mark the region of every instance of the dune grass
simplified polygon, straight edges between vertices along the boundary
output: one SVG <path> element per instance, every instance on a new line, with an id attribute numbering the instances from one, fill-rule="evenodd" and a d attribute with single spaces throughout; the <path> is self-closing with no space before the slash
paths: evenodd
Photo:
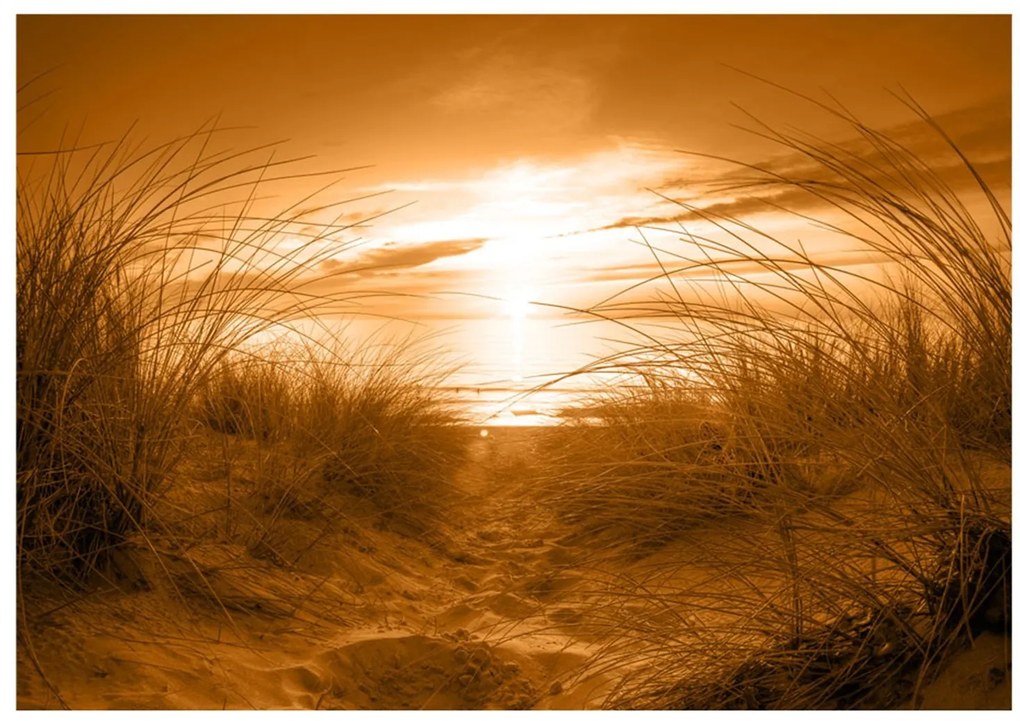
<path id="1" fill-rule="evenodd" d="M 675 330 L 608 359 L 591 370 L 631 373 L 646 390 L 613 392 L 594 405 L 598 423 L 556 438 L 558 465 L 539 490 L 590 548 L 640 562 L 596 593 L 584 621 L 607 646 L 594 668 L 621 668 L 623 679 L 605 703 L 614 708 L 860 708 L 915 703 L 921 684 L 960 640 L 987 630 L 1008 630 L 1011 547 L 1008 490 L 988 483 L 989 464 L 1010 462 L 1011 341 L 1010 226 L 1007 214 L 976 173 L 974 179 L 998 228 L 989 235 L 932 168 L 900 144 L 835 110 L 858 133 L 869 154 L 763 129 L 816 170 L 796 177 L 747 166 L 738 188 L 787 189 L 810 195 L 845 220 L 817 220 L 885 262 L 890 275 L 865 275 L 815 260 L 800 245 L 758 232 L 746 223 L 678 203 L 678 213 L 711 229 L 698 237 L 679 226 L 676 248 L 650 244 L 668 291 L 651 301 L 614 300 L 591 312 L 636 327 L 648 316 Z M 338 312 L 359 290 L 327 295 L 314 291 L 324 262 L 347 246 L 338 237 L 350 225 L 311 223 L 303 201 L 275 216 L 261 213 L 263 188 L 292 176 L 289 164 L 208 150 L 214 133 L 200 133 L 143 153 L 121 144 L 24 158 L 19 172 L 17 262 L 17 489 L 19 585 L 51 580 L 79 589 L 117 563 L 120 549 L 139 544 L 157 552 L 177 592 L 220 609 L 292 617 L 309 603 L 339 606 L 323 579 L 288 575 L 321 539 L 363 520 L 422 537 L 455 502 L 450 482 L 462 457 L 464 434 L 435 389 L 442 365 L 401 343 L 352 344 L 342 333 L 289 346 L 257 344 L 260 334 L 302 319 Z M 222 443 L 224 474 L 212 484 L 182 483 L 177 474 L 198 439 Z M 723 292 L 716 298 L 685 276 L 707 271 Z M 173 519 L 161 502 L 175 491 Z"/>
<path id="2" fill-rule="evenodd" d="M 195 415 L 210 429 L 216 432 L 248 438 L 270 441 L 277 440 L 283 436 L 296 411 L 296 400 L 285 358 L 274 352 L 261 352 L 256 354 L 247 353 L 235 358 L 229 356 L 221 358 L 197 393 Z"/>
<path id="3" fill-rule="evenodd" d="M 329 277 L 322 264 L 350 246 L 342 210 L 311 195 L 270 214 L 262 197 L 278 183 L 302 176 L 292 162 L 271 159 L 272 147 L 243 152 L 213 150 L 219 135 L 211 129 L 144 151 L 129 142 L 19 156 L 17 239 L 17 493 L 19 578 L 22 584 L 41 578 L 77 586 L 105 569 L 115 548 L 159 525 L 152 509 L 174 481 L 174 470 L 196 436 L 196 417 L 218 432 L 254 437 L 265 443 L 296 439 L 315 445 L 314 459 L 338 478 L 351 468 L 357 480 L 399 461 L 414 479 L 431 470 L 420 433 L 429 420 L 445 424 L 441 401 L 419 384 L 424 376 L 394 364 L 398 354 L 354 359 L 335 346 L 328 362 L 306 363 L 298 373 L 280 358 L 252 355 L 251 346 L 264 333 L 286 327 L 291 321 L 344 312 L 363 289 L 339 285 L 342 269 Z M 394 507 L 411 503 L 416 486 L 409 482 L 394 487 Z M 322 292 L 324 279 L 342 291 Z M 369 366 L 350 373 L 354 360 Z"/>
<path id="4" fill-rule="evenodd" d="M 838 107 L 825 108 L 857 134 L 847 147 L 759 124 L 757 131 L 797 158 L 790 173 L 741 163 L 726 189 L 800 195 L 821 211 L 809 220 L 882 264 L 883 274 L 817 261 L 802 245 L 676 200 L 678 220 L 674 244 L 645 242 L 660 265 L 663 291 L 653 300 L 617 298 L 589 312 L 635 329 L 643 341 L 591 369 L 632 374 L 648 390 L 597 407 L 598 423 L 578 434 L 553 482 L 553 498 L 564 517 L 597 542 L 627 554 L 684 539 L 693 555 L 685 561 L 665 561 L 645 578 L 621 578 L 615 591 L 597 600 L 610 648 L 601 663 L 631 669 L 606 704 L 626 708 L 875 708 L 917 702 L 920 685 L 958 640 L 990 628 L 1008 630 L 1011 547 L 1008 486 L 990 484 L 987 459 L 1008 465 L 1011 453 L 1011 226 L 1008 214 L 971 164 L 938 125 L 908 98 L 920 124 L 942 142 L 948 156 L 972 181 L 964 196 L 949 187 L 935 166 Z M 706 289 L 705 272 L 711 272 L 718 294 Z M 684 222 L 709 229 L 696 236 Z M 658 332 L 641 324 L 651 317 Z"/>
<path id="5" fill-rule="evenodd" d="M 314 364 L 301 397 L 299 444 L 314 462 L 328 488 L 367 498 L 381 510 L 386 518 L 419 527 L 444 512 L 444 505 L 451 500 L 452 479 L 463 457 L 464 439 L 458 418 L 441 400 L 435 389 L 443 372 L 437 369 L 434 360 L 399 345 L 377 349 L 371 355 L 360 357 L 361 365 Z"/>
<path id="6" fill-rule="evenodd" d="M 586 411 L 599 422 L 590 425 L 582 421 L 579 427 L 557 434 L 558 462 L 544 491 L 553 490 L 552 502 L 566 521 L 588 535 L 599 548 L 648 552 L 674 539 L 684 531 L 758 508 L 770 490 L 771 478 L 764 475 L 766 464 L 749 444 L 733 435 L 722 415 L 711 405 L 711 399 L 680 382 L 673 384 L 654 384 L 644 391 L 609 391 Z M 793 482 L 792 466 L 782 474 Z M 769 468 L 768 473 L 780 472 L 780 468 Z"/>
<path id="7" fill-rule="evenodd" d="M 460 421 L 437 389 L 448 371 L 440 357 L 406 338 L 378 339 L 354 343 L 335 333 L 315 342 L 275 344 L 258 352 L 226 357 L 200 394 L 196 412 L 211 430 L 266 442 L 263 449 L 266 455 L 291 458 L 302 471 L 297 474 L 268 473 L 261 480 L 259 492 L 280 510 L 287 506 L 305 508 L 344 496 L 367 500 L 386 522 L 405 529 L 424 529 L 452 498 L 452 479 L 463 457 L 464 439 Z"/>
<path id="8" fill-rule="evenodd" d="M 342 319 L 367 289 L 346 281 L 338 256 L 352 246 L 341 206 L 309 195 L 282 209 L 266 210 L 274 184 L 309 178 L 289 162 L 262 159 L 271 149 L 216 153 L 217 133 L 209 130 L 145 151 L 121 143 L 19 157 L 17 233 L 17 498 L 18 646 L 61 707 L 70 707 L 49 677 L 34 643 L 52 611 L 78 602 L 96 590 L 152 591 L 172 608 L 175 598 L 195 614 L 210 613 L 238 634 L 245 619 L 282 618 L 320 630 L 344 624 L 351 592 L 330 581 L 334 560 L 367 548 L 362 525 L 381 521 L 404 533 L 433 532 L 448 477 L 455 471 L 461 439 L 445 402 L 429 384 L 443 364 L 401 345 L 360 348 L 346 336 Z M 283 335 L 302 340 L 290 346 L 267 344 L 263 338 Z M 311 321 L 321 327 L 321 338 L 301 334 Z"/>

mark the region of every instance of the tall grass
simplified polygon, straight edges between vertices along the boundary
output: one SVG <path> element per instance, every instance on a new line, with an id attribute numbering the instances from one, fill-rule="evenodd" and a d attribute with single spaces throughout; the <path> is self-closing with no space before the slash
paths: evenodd
<path id="1" fill-rule="evenodd" d="M 273 441 L 280 439 L 286 432 L 296 412 L 293 384 L 288 377 L 288 361 L 277 352 L 262 352 L 257 354 L 232 355 L 221 358 L 198 391 L 196 414 L 212 431 L 242 437 Z"/>
<path id="2" fill-rule="evenodd" d="M 291 162 L 273 160 L 270 147 L 241 152 L 212 150 L 219 136 L 210 129 L 145 151 L 132 147 L 128 139 L 97 147 L 24 154 L 19 159 L 17 230 L 17 474 L 18 566 L 22 580 L 40 575 L 77 583 L 107 562 L 111 550 L 145 526 L 154 501 L 165 488 L 191 430 L 187 425 L 197 394 L 219 382 L 218 402 L 233 410 L 228 424 L 284 424 L 280 417 L 241 417 L 221 361 L 267 330 L 291 320 L 343 310 L 354 289 L 325 294 L 315 289 L 324 276 L 322 263 L 351 245 L 341 234 L 350 228 L 336 206 L 308 196 L 267 215 L 262 194 L 301 176 Z M 318 220 L 332 209 L 332 222 Z M 269 391 L 278 400 L 280 388 Z"/>
<path id="3" fill-rule="evenodd" d="M 317 465 L 327 486 L 370 499 L 388 518 L 420 526 L 444 513 L 444 501 L 450 500 L 451 481 L 462 456 L 463 439 L 456 415 L 440 402 L 435 389 L 441 374 L 427 356 L 408 353 L 405 347 L 399 345 L 377 349 L 374 356 L 363 357 L 361 367 L 332 364 L 314 366 L 302 395 L 300 442 Z"/>
<path id="4" fill-rule="evenodd" d="M 458 418 L 437 389 L 448 370 L 438 355 L 405 338 L 377 338 L 354 342 L 334 332 L 314 342 L 278 344 L 254 354 L 232 355 L 222 360 L 217 371 L 201 391 L 197 412 L 211 430 L 266 441 L 266 454 L 292 457 L 303 470 L 301 486 L 270 478 L 264 479 L 263 492 L 279 504 L 309 505 L 345 496 L 367 500 L 383 520 L 405 529 L 423 530 L 440 515 L 444 503 L 451 500 L 452 479 L 463 456 L 463 435 Z"/>
<path id="5" fill-rule="evenodd" d="M 959 638 L 990 628 L 1008 628 L 1010 544 L 1008 489 L 989 484 L 985 457 L 1009 463 L 1011 423 L 1010 217 L 973 165 L 932 118 L 907 97 L 920 125 L 944 143 L 937 166 L 838 107 L 825 107 L 857 135 L 853 143 L 837 144 L 759 124 L 756 131 L 798 159 L 790 172 L 740 162 L 724 189 L 810 200 L 818 216 L 790 215 L 830 232 L 883 265 L 885 274 L 817 261 L 803 246 L 735 219 L 676 200 L 677 215 L 710 230 L 696 235 L 678 221 L 675 245 L 646 243 L 660 265 L 666 290 L 653 300 L 615 299 L 591 311 L 641 332 L 644 347 L 607 359 L 598 370 L 635 371 L 650 390 L 601 415 L 602 426 L 574 436 L 578 446 L 568 457 L 583 459 L 585 474 L 556 485 L 557 506 L 586 533 L 621 527 L 624 547 L 700 538 L 689 531 L 726 515 L 743 530 L 696 545 L 690 568 L 714 568 L 709 580 L 668 563 L 644 580 L 627 580 L 603 602 L 611 651 L 605 663 L 637 666 L 609 699 L 614 707 L 870 707 L 917 701 L 918 687 Z M 959 195 L 941 177 L 947 155 L 972 183 L 967 195 Z M 650 333 L 637 324 L 650 317 L 673 332 Z M 981 202 L 991 223 L 980 223 L 973 213 Z M 719 293 L 705 291 L 705 273 L 711 273 Z M 740 503 L 722 502 L 739 488 Z"/>

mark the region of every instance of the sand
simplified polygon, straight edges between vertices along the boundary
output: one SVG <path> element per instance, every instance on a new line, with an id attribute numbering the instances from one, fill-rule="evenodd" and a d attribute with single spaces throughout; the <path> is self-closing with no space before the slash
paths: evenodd
<path id="1" fill-rule="evenodd" d="M 461 494 L 458 506 L 434 528 L 396 528 L 354 501 L 327 520 L 315 507 L 296 504 L 270 517 L 258 502 L 257 467 L 216 461 L 219 439 L 199 441 L 164 504 L 165 529 L 120 551 L 107 581 L 97 580 L 88 593 L 67 595 L 54 588 L 34 588 L 20 603 L 17 700 L 20 709 L 597 709 L 624 671 L 612 664 L 599 664 L 609 619 L 593 616 L 591 601 L 600 581 L 624 570 L 624 561 L 603 560 L 600 566 L 555 518 L 526 492 L 535 475 L 534 449 L 543 429 L 492 429 L 485 439 L 475 434 L 468 461 L 455 481 Z M 951 665 L 922 697 L 926 708 L 1003 708 L 1009 705 L 1008 639 L 984 638 Z M 230 508 L 224 502 L 224 475 L 230 478 Z M 668 548 L 643 563 L 660 563 Z"/>

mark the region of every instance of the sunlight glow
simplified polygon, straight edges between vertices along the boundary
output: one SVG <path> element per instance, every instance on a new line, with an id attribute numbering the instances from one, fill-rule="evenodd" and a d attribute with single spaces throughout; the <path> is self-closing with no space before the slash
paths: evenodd
<path id="1" fill-rule="evenodd" d="M 526 347 L 526 334 L 525 321 L 530 308 L 530 300 L 534 292 L 528 286 L 512 286 L 504 296 L 503 303 L 506 315 L 510 318 L 512 346 L 511 380 L 516 383 L 524 380 L 524 354 Z"/>
<path id="2" fill-rule="evenodd" d="M 505 294 L 503 301 L 504 311 L 506 315 L 515 320 L 520 320 L 524 318 L 529 314 L 533 292 L 530 287 L 514 287 Z"/>

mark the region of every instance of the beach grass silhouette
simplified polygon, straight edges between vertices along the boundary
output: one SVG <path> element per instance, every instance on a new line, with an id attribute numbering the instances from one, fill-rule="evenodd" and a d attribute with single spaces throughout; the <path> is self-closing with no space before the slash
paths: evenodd
<path id="1" fill-rule="evenodd" d="M 678 214 L 707 221 L 717 233 L 711 237 L 694 236 L 677 222 L 675 245 L 649 243 L 667 286 L 655 300 L 617 298 L 592 310 L 599 319 L 634 324 L 639 341 L 591 368 L 635 375 L 629 391 L 609 393 L 588 410 L 598 421 L 573 434 L 547 489 L 564 519 L 607 553 L 633 557 L 680 542 L 689 550 L 672 564 L 667 558 L 594 597 L 611 642 L 598 663 L 630 668 L 607 702 L 616 708 L 873 708 L 920 702 L 922 686 L 961 638 L 1009 626 L 1010 564 L 1009 482 L 987 478 L 987 457 L 1010 464 L 1011 320 L 1009 216 L 973 166 L 932 118 L 907 96 L 909 106 L 965 171 L 994 222 L 988 232 L 976 222 L 973 208 L 943 182 L 936 170 L 897 141 L 835 106 L 826 106 L 874 152 L 869 156 L 758 122 L 759 131 L 803 159 L 795 176 L 741 163 L 741 186 L 807 193 L 838 212 L 842 220 L 814 219 L 861 244 L 888 264 L 884 277 L 818 262 L 801 245 L 769 236 L 744 222 L 678 203 Z M 728 288 L 725 304 L 711 297 L 697 283 L 707 268 Z M 652 315 L 670 334 L 653 337 L 636 324 Z M 713 569 L 684 579 L 683 564 Z"/>

